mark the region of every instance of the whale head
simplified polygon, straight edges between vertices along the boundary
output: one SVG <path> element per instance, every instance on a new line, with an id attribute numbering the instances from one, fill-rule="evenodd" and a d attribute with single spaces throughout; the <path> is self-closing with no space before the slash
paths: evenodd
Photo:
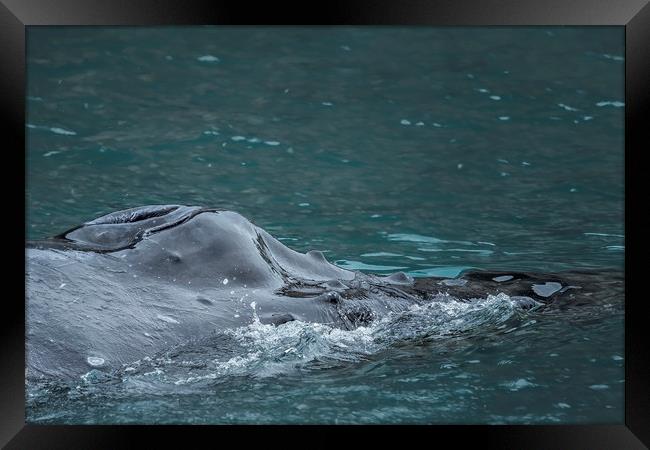
<path id="1" fill-rule="evenodd" d="M 313 251 L 303 254 L 290 249 L 266 232 L 238 213 L 221 209 L 178 205 L 150 205 L 115 212 L 87 222 L 56 237 L 52 240 L 62 246 L 77 250 L 104 254 L 128 264 L 132 269 L 164 280 L 219 287 L 237 286 L 256 287 L 278 287 L 292 279 L 313 280 L 354 279 L 354 273 L 330 264 L 320 252 Z"/>

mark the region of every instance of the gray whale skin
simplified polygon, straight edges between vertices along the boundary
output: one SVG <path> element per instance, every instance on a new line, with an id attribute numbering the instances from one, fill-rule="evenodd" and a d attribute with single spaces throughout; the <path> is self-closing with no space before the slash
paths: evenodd
<path id="1" fill-rule="evenodd" d="M 94 368 L 111 371 L 124 364 L 220 329 L 242 326 L 257 321 L 278 326 L 293 320 L 322 323 L 349 329 L 366 324 L 391 312 L 399 312 L 447 293 L 466 301 L 503 292 L 520 302 L 521 308 L 546 307 L 566 298 L 564 304 L 580 302 L 580 294 L 598 290 L 598 283 L 590 282 L 591 274 L 585 272 L 556 275 L 507 272 L 466 272 L 456 279 L 430 278 L 412 278 L 402 273 L 383 277 L 345 270 L 329 263 L 320 252 L 297 253 L 237 213 L 218 209 L 173 205 L 136 207 L 108 214 L 47 240 L 27 242 L 26 249 L 26 377 L 77 377 Z"/>

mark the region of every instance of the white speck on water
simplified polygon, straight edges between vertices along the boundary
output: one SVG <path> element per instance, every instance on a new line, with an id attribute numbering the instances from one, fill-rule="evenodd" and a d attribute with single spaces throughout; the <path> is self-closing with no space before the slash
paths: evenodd
<path id="1" fill-rule="evenodd" d="M 301 203 L 297 206 L 304 207 L 310 206 L 310 203 Z"/>
<path id="2" fill-rule="evenodd" d="M 497 161 L 505 164 L 509 164 L 509 161 L 504 159 L 497 159 Z"/>
<path id="3" fill-rule="evenodd" d="M 502 121 L 506 121 L 510 120 L 510 117 L 508 116 L 499 116 L 498 119 Z"/>
<path id="4" fill-rule="evenodd" d="M 166 55 L 165 58 L 167 60 L 173 60 L 173 57 L 170 55 Z"/>
<path id="5" fill-rule="evenodd" d="M 231 290 L 230 293 L 232 295 L 234 295 L 235 291 L 233 290 Z"/>
<path id="6" fill-rule="evenodd" d="M 552 353 L 548 355 L 551 357 L 555 357 L 560 356 L 556 353 Z"/>
<path id="7" fill-rule="evenodd" d="M 238 318 L 241 316 L 239 314 L 235 314 L 234 317 L 234 318 Z"/>
<path id="8" fill-rule="evenodd" d="M 203 55 L 205 56 L 198 57 L 197 60 L 203 62 L 219 62 L 220 60 L 219 58 L 212 55 Z"/>
<path id="9" fill-rule="evenodd" d="M 379 214 L 374 214 L 369 217 L 374 218 L 378 218 L 382 216 Z"/>
<path id="10" fill-rule="evenodd" d="M 484 88 L 480 88 L 476 90 L 478 90 L 478 92 L 485 93 L 489 93 L 489 90 Z"/>
<path id="11" fill-rule="evenodd" d="M 405 125 L 411 125 L 411 122 L 410 121 L 406 119 L 402 119 L 400 122 L 400 124 Z"/>
<path id="12" fill-rule="evenodd" d="M 624 102 L 616 101 L 602 101 L 597 103 L 596 102 L 596 106 L 602 107 L 605 106 L 622 107 L 626 106 Z"/>
<path id="13" fill-rule="evenodd" d="M 442 124 L 434 122 L 432 125 L 435 127 L 442 127 Z M 453 140 L 454 142 L 456 141 L 454 140 Z"/>
<path id="14" fill-rule="evenodd" d="M 558 106 L 568 111 L 578 111 L 578 109 L 562 103 L 559 103 Z"/>
<path id="15" fill-rule="evenodd" d="M 280 145 L 280 142 L 276 141 L 265 141 L 264 143 L 267 145 L 272 146 L 276 146 Z"/>
<path id="16" fill-rule="evenodd" d="M 583 120 L 586 121 L 592 120 L 593 118 L 593 116 L 583 116 Z"/>
<path id="17" fill-rule="evenodd" d="M 329 102 L 322 102 L 321 104 L 324 106 L 333 106 L 333 103 Z"/>
<path id="18" fill-rule="evenodd" d="M 465 75 L 468 77 L 466 78 L 473 79 L 475 78 L 473 74 L 469 73 Z"/>
<path id="19" fill-rule="evenodd" d="M 577 189 L 576 188 L 572 188 L 571 187 L 570 192 L 577 192 Z"/>
<path id="20" fill-rule="evenodd" d="M 341 159 L 341 162 L 345 163 L 349 163 L 351 161 L 347 159 Z"/>
<path id="21" fill-rule="evenodd" d="M 212 164 L 210 163 L 208 163 L 207 167 L 210 168 L 212 167 Z"/>
<path id="22" fill-rule="evenodd" d="M 566 403 L 561 402 L 554 405 L 557 407 L 563 409 L 571 408 L 571 406 L 570 405 Z"/>
<path id="23" fill-rule="evenodd" d="M 144 336 L 148 337 L 152 337 L 149 333 L 145 332 L 144 333 L 143 332 Z"/>
<path id="24" fill-rule="evenodd" d="M 351 48 L 350 47 L 346 45 L 342 45 L 340 48 L 346 51 L 351 51 Z"/>
<path id="25" fill-rule="evenodd" d="M 175 319 L 171 317 L 159 314 L 158 313 L 157 318 L 165 322 L 170 323 L 179 324 L 180 322 Z"/>
<path id="26" fill-rule="evenodd" d="M 480 360 L 468 360 L 467 362 L 470 364 L 475 364 L 480 363 Z"/>
<path id="27" fill-rule="evenodd" d="M 457 165 L 457 169 L 461 169 L 463 168 L 463 164 L 462 163 L 458 163 Z"/>
<path id="28" fill-rule="evenodd" d="M 254 143 L 258 143 L 262 141 L 258 138 L 253 137 L 253 138 L 248 139 L 247 142 Z"/>
<path id="29" fill-rule="evenodd" d="M 617 61 L 624 61 L 624 57 L 615 55 L 603 54 L 602 56 L 607 59 L 609 59 Z"/>
<path id="30" fill-rule="evenodd" d="M 205 135 L 219 135 L 219 132 L 214 130 L 207 130 L 202 133 Z"/>
<path id="31" fill-rule="evenodd" d="M 418 122 L 414 125 L 419 126 L 423 126 L 425 125 L 424 122 L 418 121 L 420 122 Z"/>
<path id="32" fill-rule="evenodd" d="M 73 131 L 68 130 L 56 127 L 52 127 L 54 128 L 50 128 L 50 132 L 51 131 L 56 134 L 65 135 L 76 135 L 77 133 Z"/>
<path id="33" fill-rule="evenodd" d="M 231 140 L 236 141 L 241 141 L 246 140 L 246 137 L 242 136 L 235 136 L 231 137 Z"/>
<path id="34" fill-rule="evenodd" d="M 106 361 L 102 358 L 100 357 L 96 357 L 90 356 L 92 357 L 87 357 L 87 360 L 88 364 L 94 367 L 98 367 L 103 365 L 105 362 Z"/>
<path id="35" fill-rule="evenodd" d="M 493 95 L 489 97 L 491 99 L 496 101 L 501 100 L 501 97 L 497 95 Z"/>
<path id="36" fill-rule="evenodd" d="M 613 360 L 618 361 L 625 359 L 619 355 L 613 355 L 612 358 Z"/>
<path id="37" fill-rule="evenodd" d="M 62 283 L 59 287 L 59 289 L 60 289 L 66 286 L 66 283 Z"/>
<path id="38" fill-rule="evenodd" d="M 283 91 L 285 94 L 289 93 L 290 90 L 287 88 Z"/>
<path id="39" fill-rule="evenodd" d="M 516 391 L 520 390 L 524 388 L 537 386 L 537 385 L 525 379 L 521 378 L 517 380 L 503 384 L 503 386 L 508 388 L 508 389 L 512 391 Z"/>
<path id="40" fill-rule="evenodd" d="M 532 164 L 528 163 L 530 162 L 522 161 L 521 165 L 524 166 L 529 166 Z"/>
<path id="41" fill-rule="evenodd" d="M 596 232 L 585 232 L 584 235 L 598 236 L 611 237 L 618 237 L 622 238 L 626 236 L 619 234 L 595 233 Z"/>
<path id="42" fill-rule="evenodd" d="M 509 175 L 509 173 L 505 172 L 500 172 L 500 175 L 503 177 L 505 177 Z"/>
<path id="43" fill-rule="evenodd" d="M 227 285 L 228 283 L 228 278 L 224 278 L 222 282 L 222 284 Z"/>
<path id="44" fill-rule="evenodd" d="M 604 384 L 596 384 L 589 386 L 590 389 L 595 390 L 604 390 L 609 389 L 609 386 Z"/>

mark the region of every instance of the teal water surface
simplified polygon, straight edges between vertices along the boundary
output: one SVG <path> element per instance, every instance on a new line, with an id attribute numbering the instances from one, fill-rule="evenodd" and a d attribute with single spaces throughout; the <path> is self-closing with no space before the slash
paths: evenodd
<path id="1" fill-rule="evenodd" d="M 296 251 L 322 250 L 329 261 L 347 269 L 386 274 L 400 270 L 415 276 L 455 277 L 465 268 L 546 272 L 579 269 L 622 272 L 624 253 L 624 33 L 622 27 L 440 28 L 416 27 L 207 27 L 132 28 L 40 27 L 27 30 L 27 238 L 38 239 L 55 235 L 104 213 L 147 204 L 194 204 L 236 210 Z M 28 421 L 42 423 L 623 423 L 623 292 L 613 291 L 610 303 L 581 317 L 516 312 L 506 297 L 489 297 L 471 308 L 432 309 L 413 313 L 424 331 L 398 330 L 383 324 L 347 332 L 301 323 L 275 329 L 257 324 L 226 336 L 237 355 L 195 373 L 182 364 L 197 349 L 185 348 L 181 357 L 158 355 L 107 383 L 91 374 L 74 385 L 27 387 Z M 440 338 L 446 320 L 461 320 L 465 334 L 453 339 Z"/>

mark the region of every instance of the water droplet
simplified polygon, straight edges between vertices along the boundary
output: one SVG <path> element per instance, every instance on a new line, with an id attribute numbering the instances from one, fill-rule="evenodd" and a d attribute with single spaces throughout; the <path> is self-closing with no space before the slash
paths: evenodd
<path id="1" fill-rule="evenodd" d="M 102 366 L 105 362 L 105 360 L 103 358 L 99 357 L 94 357 L 92 356 L 87 358 L 87 362 L 92 366 L 97 367 Z"/>

